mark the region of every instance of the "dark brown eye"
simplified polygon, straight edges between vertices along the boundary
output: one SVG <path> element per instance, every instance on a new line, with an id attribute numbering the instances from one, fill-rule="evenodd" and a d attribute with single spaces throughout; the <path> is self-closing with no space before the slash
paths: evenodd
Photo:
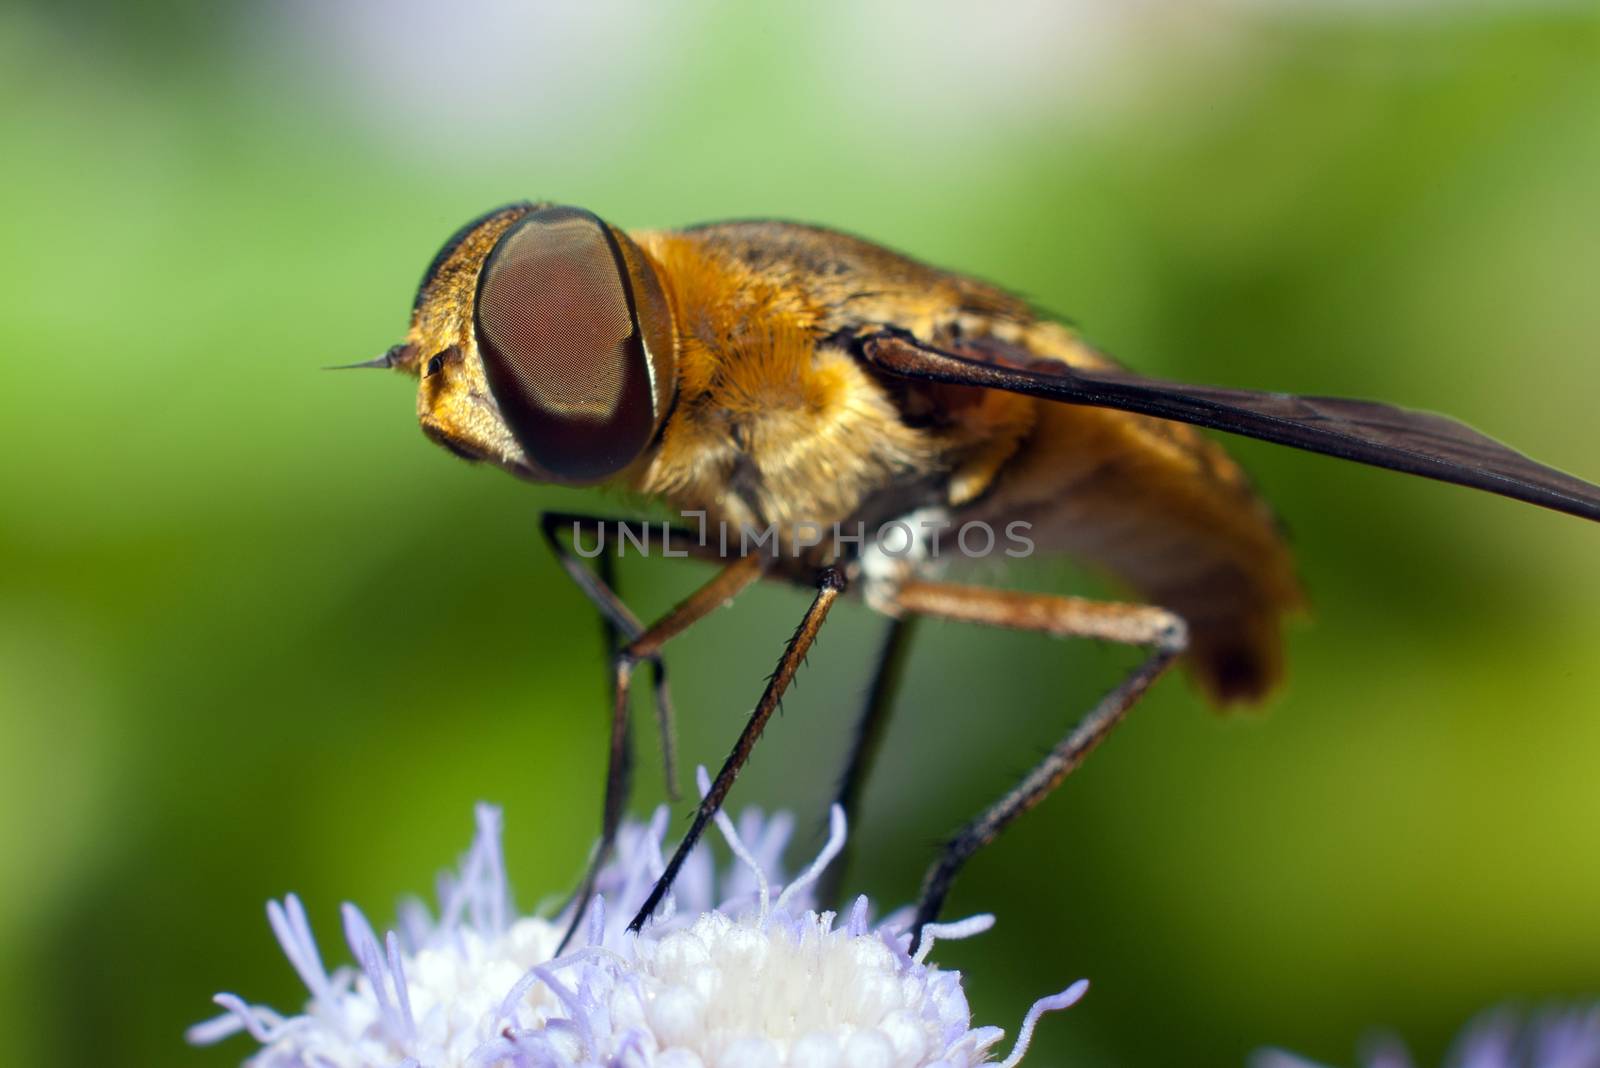
<path id="1" fill-rule="evenodd" d="M 638 251 L 590 212 L 568 207 L 547 207 L 534 211 L 507 230 L 486 259 L 479 280 L 474 313 L 476 336 L 487 379 L 505 422 L 536 466 L 558 481 L 585 482 L 607 478 L 631 464 L 647 447 L 671 397 L 671 331 L 650 326 L 662 322 L 665 306 L 658 281 Z M 641 329 L 641 295 L 645 303 L 645 329 Z"/>

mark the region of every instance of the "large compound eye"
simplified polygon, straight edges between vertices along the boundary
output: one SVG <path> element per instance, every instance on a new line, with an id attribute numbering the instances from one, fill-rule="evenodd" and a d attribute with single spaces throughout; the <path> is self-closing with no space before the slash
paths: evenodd
<path id="1" fill-rule="evenodd" d="M 476 337 L 486 377 L 507 426 L 542 473 L 562 482 L 587 482 L 606 478 L 626 468 L 646 449 L 670 402 L 672 362 L 670 327 L 660 329 L 666 306 L 658 280 L 637 249 L 589 212 L 567 206 L 536 209 L 506 231 L 485 260 L 479 280 L 474 312 Z"/>

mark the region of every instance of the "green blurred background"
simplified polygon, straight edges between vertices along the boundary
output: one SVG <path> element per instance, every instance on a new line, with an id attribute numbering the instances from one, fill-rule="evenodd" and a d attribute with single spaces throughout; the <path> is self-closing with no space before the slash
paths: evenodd
<path id="1" fill-rule="evenodd" d="M 1146 371 L 1218 383 L 1381 398 L 1452 412 L 1554 464 L 1600 478 L 1600 21 L 1575 7 L 1475 4 L 809 5 L 805 6 L 300 3 L 273 6 L 13 4 L 0 13 L 4 486 L 0 517 L 0 1025 L 14 1064 L 237 1064 L 248 1043 L 192 1052 L 180 1038 L 219 988 L 292 1009 L 304 995 L 264 924 L 263 899 L 298 889 L 337 958 L 337 902 L 351 898 L 380 918 L 465 848 L 476 798 L 506 806 L 511 871 L 526 903 L 569 886 L 597 824 L 603 756 L 601 663 L 590 615 L 536 539 L 539 510 L 595 501 L 460 464 L 420 436 L 404 379 L 319 372 L 399 340 L 418 274 L 447 233 L 485 207 L 527 195 L 581 204 L 626 227 L 764 214 L 829 223 L 1003 283 L 1074 316 L 1106 348 Z M 1600 994 L 1600 541 L 1591 525 L 1510 502 L 1250 443 L 1237 450 L 1292 527 L 1317 613 L 1292 633 L 1292 684 L 1266 717 L 1217 721 L 1182 680 L 1169 680 L 1069 786 L 969 867 L 950 912 L 996 911 L 996 931 L 939 953 L 966 971 L 977 1018 L 1013 1029 L 1031 998 L 1088 975 L 1090 997 L 1042 1026 L 1030 1065 L 1239 1065 L 1250 1048 L 1273 1042 L 1340 1064 L 1370 1026 L 1394 1027 L 1431 1061 L 1466 1017 L 1488 1003 Z M 1128 663 L 1119 651 L 930 625 L 863 818 L 856 886 L 889 903 L 910 899 L 937 837 L 1004 786 Z M 880 623 L 855 604 L 840 612 L 734 798 L 799 809 L 809 852 Z M 804 599 L 760 589 L 673 648 L 686 764 L 722 756 Z M 701 577 L 698 565 L 624 564 L 627 594 L 645 613 L 663 609 Z M 1105 591 L 1066 564 L 1033 562 L 1005 577 L 1015 586 Z M 647 737 L 639 813 L 661 794 Z"/>

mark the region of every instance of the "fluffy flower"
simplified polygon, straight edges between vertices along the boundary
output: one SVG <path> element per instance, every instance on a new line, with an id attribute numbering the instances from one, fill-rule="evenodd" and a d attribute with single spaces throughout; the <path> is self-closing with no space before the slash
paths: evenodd
<path id="1" fill-rule="evenodd" d="M 1577 1009 L 1553 1009 L 1527 1016 L 1505 1008 L 1493 1010 L 1477 1018 L 1456 1041 L 1444 1063 L 1446 1068 L 1600 1068 L 1600 1006 Z M 1415 1062 L 1404 1046 L 1394 1039 L 1385 1039 L 1376 1043 L 1360 1061 L 1362 1068 L 1413 1068 Z M 1321 1068 L 1315 1063 L 1278 1050 L 1265 1050 L 1254 1058 L 1252 1068 Z"/>
<path id="2" fill-rule="evenodd" d="M 437 919 L 417 901 L 403 905 L 398 929 L 379 939 L 359 909 L 343 906 L 344 934 L 358 966 L 326 972 L 301 903 L 293 895 L 267 906 L 272 929 L 312 996 L 301 1015 L 286 1017 L 227 993 L 216 997 L 226 1014 L 189 1030 L 189 1041 L 205 1045 L 244 1031 L 263 1046 L 247 1062 L 251 1068 L 570 1068 L 774 1068 L 786 1064 L 804 1068 L 961 1068 L 987 1062 L 1002 1029 L 972 1026 L 959 974 L 928 962 L 934 940 L 969 936 L 992 926 L 991 915 L 928 928 L 917 954 L 910 954 L 905 911 L 873 923 L 866 897 L 858 898 L 844 920 L 813 908 L 811 886 L 845 841 L 843 812 L 832 811 L 829 841 L 815 861 L 786 886 L 772 885 L 793 820 L 746 811 L 737 830 L 725 815 L 717 823 L 739 863 L 719 876 L 704 846 L 692 855 L 662 912 L 639 936 L 624 929 L 661 870 L 667 812 L 659 809 L 648 826 L 627 825 L 584 918 L 584 946 L 554 956 L 570 913 L 549 919 L 515 913 L 503 870 L 499 810 L 479 805 L 476 838 L 455 876 L 442 876 Z M 1031 1008 L 1004 1068 L 1018 1064 L 1041 1014 L 1075 1003 L 1087 987 L 1082 980 Z"/>

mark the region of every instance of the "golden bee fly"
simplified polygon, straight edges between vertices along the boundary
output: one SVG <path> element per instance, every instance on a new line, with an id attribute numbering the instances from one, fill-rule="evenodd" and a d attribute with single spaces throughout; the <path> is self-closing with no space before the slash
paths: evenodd
<path id="1" fill-rule="evenodd" d="M 601 844 L 578 891 L 584 901 L 621 818 L 629 788 L 628 692 L 637 665 L 650 664 L 669 770 L 672 729 L 660 651 L 667 642 L 765 576 L 804 585 L 814 596 L 750 717 L 633 928 L 648 919 L 726 794 L 838 597 L 850 591 L 891 620 L 841 783 L 839 802 L 853 809 L 886 720 L 914 620 L 931 617 L 1137 645 L 1148 653 L 1018 784 L 947 841 L 922 884 L 914 937 L 934 917 L 963 862 L 1071 774 L 1170 665 L 1180 661 L 1217 706 L 1260 700 L 1282 674 L 1281 622 L 1303 602 L 1294 566 L 1274 517 L 1235 462 L 1198 425 L 1463 485 L 1600 521 L 1600 488 L 1544 466 L 1450 419 L 1377 403 L 1175 384 L 1133 374 L 1009 293 L 833 230 L 770 220 L 626 233 L 579 208 L 518 202 L 462 226 L 431 261 L 415 299 L 407 340 L 364 366 L 393 367 L 419 379 L 417 410 L 424 434 L 462 458 L 490 462 L 528 481 L 619 486 L 699 517 L 699 529 L 667 528 L 663 547 L 718 564 L 716 574 L 655 623 L 645 626 L 615 594 L 605 553 L 593 570 L 564 538 L 606 535 L 601 516 L 546 515 L 544 535 L 611 630 L 614 703 Z M 957 584 L 941 578 L 951 541 L 972 526 L 1010 530 L 1019 523 L 1039 550 L 1065 553 L 1109 573 L 1139 598 L 1124 604 Z M 775 542 L 752 549 L 729 530 L 775 529 Z M 813 538 L 822 526 L 866 535 Z M 892 551 L 882 542 L 891 526 L 905 542 Z"/>

